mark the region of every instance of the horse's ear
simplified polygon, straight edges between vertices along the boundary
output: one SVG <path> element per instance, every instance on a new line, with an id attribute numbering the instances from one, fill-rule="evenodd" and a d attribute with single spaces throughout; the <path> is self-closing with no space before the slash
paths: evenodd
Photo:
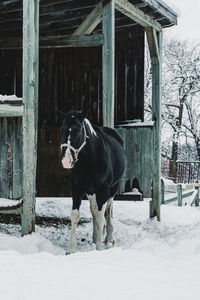
<path id="1" fill-rule="evenodd" d="M 57 121 L 60 121 L 62 123 L 67 114 L 67 113 L 64 112 L 57 109 L 55 109 L 57 117 Z"/>
<path id="2" fill-rule="evenodd" d="M 77 116 L 78 120 L 82 123 L 85 118 L 86 117 L 84 112 L 80 111 L 79 112 Z"/>

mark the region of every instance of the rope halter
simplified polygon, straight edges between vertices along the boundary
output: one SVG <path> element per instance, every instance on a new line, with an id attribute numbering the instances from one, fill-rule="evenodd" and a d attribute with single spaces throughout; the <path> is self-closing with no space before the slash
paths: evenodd
<path id="1" fill-rule="evenodd" d="M 84 140 L 80 147 L 78 148 L 79 149 L 75 148 L 68 143 L 61 144 L 60 149 L 61 147 L 61 151 L 63 147 L 66 147 L 70 149 L 74 152 L 74 156 L 75 158 L 74 162 L 75 164 L 78 160 L 78 157 L 79 153 L 86 144 L 87 143 L 86 139 L 89 138 L 86 133 L 86 130 L 84 125 L 83 124 L 84 136 Z"/>

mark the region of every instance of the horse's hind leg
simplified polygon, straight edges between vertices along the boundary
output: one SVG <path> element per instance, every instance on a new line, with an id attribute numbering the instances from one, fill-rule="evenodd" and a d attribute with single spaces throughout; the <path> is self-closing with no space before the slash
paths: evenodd
<path id="1" fill-rule="evenodd" d="M 103 228 L 105 221 L 105 212 L 107 203 L 103 204 L 101 210 L 97 209 L 96 216 L 97 233 L 97 237 L 96 248 L 97 250 L 101 250 L 102 248 L 102 234 Z"/>
<path id="2" fill-rule="evenodd" d="M 109 242 L 113 244 L 114 244 L 113 235 L 112 215 L 113 211 L 113 203 L 114 195 L 116 194 L 118 187 L 119 184 L 117 184 L 111 188 L 110 191 L 110 197 L 107 203 L 106 212 L 106 222 L 107 220 L 106 230 L 107 234 L 105 238 L 105 244 L 107 244 Z"/>
<path id="3" fill-rule="evenodd" d="M 113 238 L 113 233 L 112 216 L 113 199 L 113 197 L 109 199 L 107 203 L 106 212 L 106 233 L 107 233 L 104 241 L 106 245 L 109 242 L 114 243 Z"/>

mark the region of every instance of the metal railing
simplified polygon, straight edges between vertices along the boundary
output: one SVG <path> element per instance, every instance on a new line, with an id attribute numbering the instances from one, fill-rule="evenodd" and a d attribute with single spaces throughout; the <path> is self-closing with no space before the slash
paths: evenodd
<path id="1" fill-rule="evenodd" d="M 200 181 L 200 161 L 190 161 L 192 162 L 184 161 L 183 161 L 161 160 L 161 172 L 162 176 L 173 181 L 175 183 L 196 183 Z"/>

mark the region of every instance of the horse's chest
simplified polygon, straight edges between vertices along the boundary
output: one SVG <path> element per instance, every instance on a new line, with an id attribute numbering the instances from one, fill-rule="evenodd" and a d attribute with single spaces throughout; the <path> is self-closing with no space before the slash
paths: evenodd
<path id="1" fill-rule="evenodd" d="M 103 177 L 100 175 L 93 172 L 88 171 L 90 170 L 85 169 L 85 171 L 80 173 L 76 173 L 74 177 L 76 183 L 79 187 L 82 190 L 88 194 L 94 194 L 99 187 L 102 183 L 103 181 Z"/>

